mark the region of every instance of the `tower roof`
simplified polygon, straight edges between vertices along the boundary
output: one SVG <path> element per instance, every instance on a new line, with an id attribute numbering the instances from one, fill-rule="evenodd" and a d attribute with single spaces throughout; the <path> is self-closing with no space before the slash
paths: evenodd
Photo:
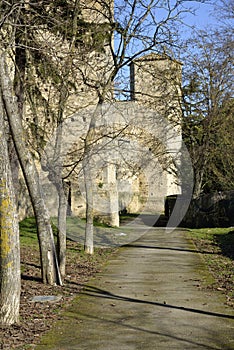
<path id="1" fill-rule="evenodd" d="M 174 59 L 170 56 L 165 53 L 160 54 L 158 53 L 150 52 L 150 53 L 143 55 L 133 60 L 133 62 L 135 62 L 150 61 L 148 62 L 163 60 L 169 60 L 181 65 L 183 65 L 182 62 L 178 61 L 179 60 Z"/>

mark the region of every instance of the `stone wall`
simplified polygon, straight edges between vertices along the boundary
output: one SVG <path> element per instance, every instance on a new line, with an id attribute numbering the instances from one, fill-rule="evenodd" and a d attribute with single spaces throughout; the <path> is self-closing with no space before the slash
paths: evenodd
<path id="1" fill-rule="evenodd" d="M 95 119 L 93 123 L 93 146 L 89 162 L 92 173 L 94 198 L 93 206 L 95 213 L 101 220 L 115 226 L 119 224 L 119 212 L 124 210 L 130 213 L 162 213 L 164 209 L 164 199 L 167 195 L 180 193 L 180 186 L 175 175 L 167 170 L 180 158 L 181 138 L 181 133 L 170 123 L 155 112 L 144 107 L 136 102 L 116 102 L 111 104 L 105 103 L 96 108 L 88 108 L 85 113 L 77 113 L 67 120 L 64 126 L 63 143 L 63 164 L 72 164 L 77 160 L 82 159 L 83 152 L 82 143 L 95 112 Z M 85 216 L 85 188 L 81 161 L 73 174 L 69 175 L 69 180 L 71 184 L 71 215 Z M 48 183 L 48 175 L 45 170 L 41 175 L 48 206 L 53 214 L 57 204 L 56 193 L 53 185 Z M 65 178 L 69 174 L 70 168 L 66 167 L 64 171 Z M 170 140 L 173 140 L 173 153 L 170 147 Z M 51 147 L 53 155 L 53 139 L 51 139 Z M 47 154 L 49 162 L 49 143 Z"/>
<path id="2" fill-rule="evenodd" d="M 176 173 L 176 167 L 180 162 L 180 151 L 182 142 L 180 120 L 181 115 L 180 102 L 181 64 L 165 55 L 160 56 L 153 53 L 134 60 L 131 70 L 132 101 L 115 101 L 113 86 L 109 84 L 105 102 L 99 106 L 98 101 L 97 87 L 106 87 L 110 73 L 115 68 L 109 42 L 105 37 L 111 34 L 112 13 L 107 14 L 101 2 L 89 0 L 80 2 L 81 8 L 80 19 L 84 27 L 81 26 L 81 37 L 83 41 L 73 54 L 76 58 L 65 83 L 69 86 L 69 94 L 64 107 L 63 144 L 63 155 L 58 161 L 65 165 L 64 176 L 70 184 L 70 198 L 69 202 L 71 215 L 85 216 L 86 209 L 82 161 L 84 154 L 84 142 L 91 125 L 93 136 L 93 147 L 89 160 L 92 170 L 95 215 L 111 225 L 118 226 L 119 220 L 119 211 L 157 213 L 163 212 L 165 196 L 182 192 Z M 42 81 L 35 71 L 30 67 L 27 73 L 41 93 L 41 101 L 35 100 L 34 110 L 26 106 L 24 122 L 33 151 L 37 157 L 37 150 L 45 164 L 53 158 L 56 118 L 60 106 L 61 84 L 56 85 L 50 75 Z M 67 56 L 69 45 L 60 38 L 52 35 L 47 38 L 45 33 L 38 30 L 35 34 L 60 71 L 66 73 L 70 62 L 63 58 Z M 51 216 L 56 216 L 58 204 L 57 194 L 46 170 L 46 166 L 42 169 L 38 165 L 46 201 Z M 31 209 L 27 207 L 24 193 L 21 193 L 20 208 L 20 216 L 27 215 Z M 98 34 L 103 34 L 104 29 L 104 37 L 101 36 L 102 43 L 94 44 Z M 74 172 L 69 165 L 77 163 Z M 113 0 L 108 0 L 108 4 L 113 4 Z"/>

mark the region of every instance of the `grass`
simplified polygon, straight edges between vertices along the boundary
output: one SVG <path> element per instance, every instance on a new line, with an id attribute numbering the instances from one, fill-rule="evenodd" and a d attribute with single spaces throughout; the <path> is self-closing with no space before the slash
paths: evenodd
<path id="1" fill-rule="evenodd" d="M 79 242 L 75 242 L 69 239 L 67 241 L 67 252 L 68 264 L 79 261 L 82 266 L 82 264 L 101 265 L 106 261 L 107 261 L 109 256 L 115 249 L 111 246 L 104 248 L 99 247 L 95 247 L 93 255 L 85 253 L 83 244 Z M 38 243 L 36 221 L 34 217 L 29 217 L 21 221 L 19 225 L 20 227 L 20 241 L 21 247 L 25 249 L 30 248 L 34 251 L 39 251 Z M 77 217 L 68 217 L 67 222 L 67 229 L 70 234 L 76 236 L 84 236 L 85 230 L 85 220 L 81 219 Z M 56 243 L 56 235 L 57 233 L 56 220 L 54 217 L 51 221 Z M 95 223 L 94 226 L 101 229 L 106 229 L 109 227 L 103 224 Z M 22 265 L 22 272 L 24 268 Z"/>
<path id="2" fill-rule="evenodd" d="M 20 242 L 22 246 L 34 246 L 38 244 L 37 231 L 36 225 L 36 221 L 34 217 L 29 217 L 31 218 L 27 218 L 21 221 L 19 225 L 20 231 Z"/>
<path id="3" fill-rule="evenodd" d="M 34 217 L 29 217 L 21 221 L 19 225 L 20 231 L 20 242 L 21 246 L 26 247 L 31 247 L 35 248 L 38 244 L 36 221 Z M 85 220 L 77 217 L 71 217 L 73 218 L 67 217 L 67 231 L 72 235 L 80 235 L 80 236 L 84 235 L 85 229 Z M 73 244 L 68 242 L 68 248 L 71 253 L 75 253 L 79 252 L 80 255 L 86 255 L 83 250 L 83 244 L 80 244 L 77 242 Z M 55 240 L 56 242 L 57 229 L 56 222 L 56 218 L 52 218 L 51 222 L 53 231 L 54 232 Z M 107 225 L 98 223 L 99 222 L 94 222 L 94 227 L 107 228 L 109 227 Z M 98 249 L 98 256 L 100 253 L 100 249 Z M 101 255 L 105 255 L 104 251 Z M 92 259 L 92 256 L 89 258 Z M 107 254 L 108 256 L 108 251 Z"/>
<path id="4" fill-rule="evenodd" d="M 139 237 L 138 233 L 133 230 L 129 227 L 124 226 L 120 227 L 111 227 L 105 224 L 94 221 L 94 246 L 96 250 L 99 247 L 103 248 L 107 248 L 120 246 L 126 244 L 135 240 Z M 85 230 L 85 226 L 86 220 L 78 217 L 67 217 L 67 235 L 69 239 L 79 242 L 82 246 L 84 244 Z M 53 222 L 56 223 L 57 218 L 53 218 Z"/>
<path id="5" fill-rule="evenodd" d="M 26 246 L 29 245 L 37 245 L 38 240 L 37 237 L 36 221 L 34 217 L 30 217 L 25 219 L 20 222 L 20 238 L 21 244 Z M 85 231 L 85 226 L 86 220 L 78 217 L 67 217 L 67 231 L 71 236 L 78 237 L 84 237 Z M 99 222 L 95 220 L 94 222 L 94 226 L 96 229 L 96 233 L 106 233 L 104 232 L 117 233 L 123 230 L 120 228 L 114 228 L 107 225 Z M 137 214 L 130 214 L 121 217 L 121 221 L 123 222 L 131 220 L 138 216 Z M 52 226 L 55 236 L 57 232 L 57 218 L 52 218 L 51 220 Z M 127 228 L 124 229 L 128 232 Z"/>
<path id="6" fill-rule="evenodd" d="M 227 295 L 227 301 L 230 305 L 234 305 L 234 228 L 205 228 L 203 229 L 189 229 L 188 234 L 199 251 L 201 252 L 205 262 L 215 279 L 215 283 L 211 284 L 210 288 L 222 290 Z M 81 237 L 80 242 L 68 242 L 68 253 L 71 259 L 77 259 L 77 253 L 81 261 L 85 262 L 96 263 L 101 260 L 105 261 L 113 248 L 112 244 L 107 244 L 105 249 L 95 247 L 95 255 L 87 257 L 84 251 L 82 241 L 82 237 L 84 237 L 85 227 L 85 220 L 73 217 L 74 218 L 68 218 L 67 225 L 68 232 L 75 237 Z M 27 218 L 20 223 L 20 236 L 21 246 L 25 247 L 29 246 L 34 247 L 38 246 L 36 223 L 34 218 Z M 95 223 L 95 226 L 98 231 L 94 234 L 101 239 L 105 236 L 107 238 L 114 235 L 122 230 L 122 228 L 111 228 L 102 224 Z M 131 239 L 130 233 L 125 229 L 128 235 L 122 239 Z M 129 215 L 123 218 L 123 221 L 129 219 Z M 54 225 L 54 232 L 56 232 L 56 226 Z M 106 249 L 107 247 L 112 249 Z"/>
<path id="7" fill-rule="evenodd" d="M 223 291 L 226 295 L 227 299 L 227 304 L 234 306 L 234 232 L 233 228 L 208 228 L 204 229 L 191 229 L 188 231 L 189 236 L 192 240 L 197 248 L 202 254 L 204 260 L 213 276 L 216 282 L 209 286 L 211 288 Z"/>

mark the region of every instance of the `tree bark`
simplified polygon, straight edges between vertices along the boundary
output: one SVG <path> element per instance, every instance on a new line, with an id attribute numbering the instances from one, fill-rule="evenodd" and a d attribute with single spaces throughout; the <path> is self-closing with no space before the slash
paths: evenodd
<path id="1" fill-rule="evenodd" d="M 59 266 L 60 272 L 62 277 L 64 277 L 66 272 L 66 228 L 67 206 L 67 198 L 65 190 L 62 179 L 60 179 L 60 184 L 58 192 L 59 199 L 58 218 L 58 233 L 57 242 L 58 248 L 57 246 L 58 252 Z"/>
<path id="2" fill-rule="evenodd" d="M 200 196 L 202 192 L 202 188 L 204 173 L 204 168 L 200 169 L 196 169 L 194 176 L 194 182 L 193 197 L 194 199 L 199 197 Z M 205 165 L 204 166 L 205 168 Z"/>
<path id="3" fill-rule="evenodd" d="M 20 257 L 19 230 L 16 205 L 11 171 L 4 124 L 2 99 L 0 89 L 0 273 L 0 325 L 9 325 L 19 322 L 20 291 L 21 287 Z"/>
<path id="4" fill-rule="evenodd" d="M 89 153 L 87 149 L 86 150 L 86 154 L 84 158 L 83 165 L 84 180 L 85 184 L 86 196 L 86 218 L 85 235 L 85 239 L 84 248 L 85 252 L 89 254 L 93 254 L 94 250 L 93 243 L 93 221 L 94 217 L 93 208 L 93 186 L 91 173 L 90 162 L 91 161 Z"/>
<path id="5" fill-rule="evenodd" d="M 93 199 L 93 190 L 92 167 L 92 145 L 94 138 L 96 118 L 99 111 L 100 105 L 98 104 L 91 118 L 88 131 L 85 140 L 84 151 L 84 155 L 82 164 L 84 177 L 85 188 L 86 198 L 86 219 L 85 234 L 84 251 L 89 254 L 94 254 L 93 234 L 94 236 L 94 227 L 93 220 L 94 222 Z"/>
<path id="6" fill-rule="evenodd" d="M 66 238 L 67 232 L 66 228 L 67 206 L 67 197 L 66 192 L 65 185 L 63 181 L 63 159 L 61 149 L 62 151 L 63 133 L 63 116 L 65 103 L 67 98 L 66 91 L 66 87 L 62 85 L 61 90 L 59 108 L 57 121 L 58 125 L 56 129 L 56 135 L 55 144 L 53 148 L 52 164 L 49 164 L 50 178 L 52 182 L 55 186 L 58 194 L 59 203 L 58 210 L 58 226 L 57 245 L 57 249 L 59 265 L 60 272 L 62 277 L 66 276 L 65 275 L 66 265 Z"/>
<path id="7" fill-rule="evenodd" d="M 19 113 L 16 98 L 13 91 L 13 87 L 8 74 L 5 57 L 2 55 L 0 58 L 0 82 L 2 90 L 3 101 L 8 119 L 11 132 L 17 153 L 32 203 L 37 223 L 38 235 L 40 250 L 42 274 L 43 283 L 54 284 L 62 284 L 61 278 L 58 266 L 57 256 L 54 241 L 52 228 L 50 223 L 50 219 L 44 200 L 37 169 L 32 156 L 27 146 Z"/>
<path id="8" fill-rule="evenodd" d="M 20 116 L 22 120 L 23 115 L 25 95 L 25 88 L 24 88 L 26 64 L 26 50 L 21 40 L 22 30 L 17 28 L 15 36 L 16 36 L 15 60 L 15 68 L 14 83 L 13 83 L 15 94 L 17 98 L 17 103 Z M 14 190 L 16 199 L 17 208 L 18 210 L 18 202 L 20 186 L 19 181 L 19 174 L 20 166 L 16 150 L 15 149 L 14 142 L 10 134 L 8 145 L 8 149 L 10 162 L 11 166 L 12 176 L 14 186 Z"/>

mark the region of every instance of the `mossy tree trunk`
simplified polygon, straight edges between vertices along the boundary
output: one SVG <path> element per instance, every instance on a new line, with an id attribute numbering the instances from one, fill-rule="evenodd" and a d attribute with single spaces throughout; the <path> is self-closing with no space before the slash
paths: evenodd
<path id="1" fill-rule="evenodd" d="M 18 223 L 16 204 L 13 185 L 8 151 L 7 147 L 6 134 L 4 124 L 2 99 L 0 89 L 0 325 L 10 325 L 18 322 L 19 318 L 20 292 L 21 287 L 20 264 L 19 228 Z"/>

